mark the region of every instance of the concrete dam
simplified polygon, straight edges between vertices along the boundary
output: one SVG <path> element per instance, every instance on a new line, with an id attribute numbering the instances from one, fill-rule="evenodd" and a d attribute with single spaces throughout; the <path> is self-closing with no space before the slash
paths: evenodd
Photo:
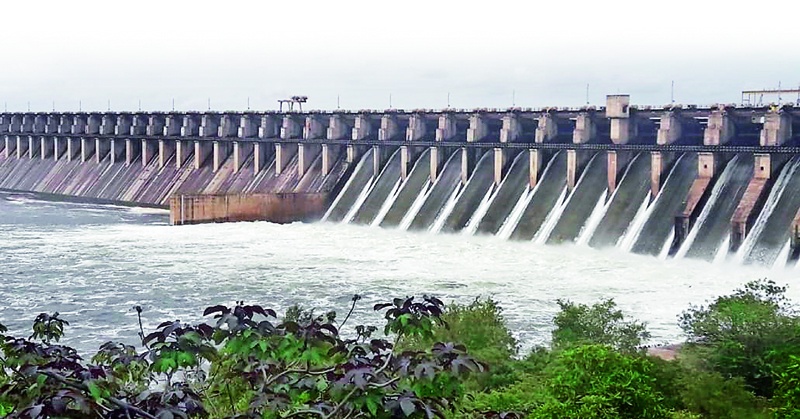
<path id="1" fill-rule="evenodd" d="M 800 254 L 800 149 L 797 136 L 800 110 L 792 106 L 635 106 L 627 95 L 612 95 L 604 107 L 350 111 L 272 112 L 162 112 L 0 113 L 0 189 L 157 207 L 173 207 L 173 223 L 180 224 L 194 218 L 215 221 L 243 219 L 268 212 L 268 219 L 290 221 L 297 219 L 345 222 L 416 231 L 491 235 L 546 244 L 576 243 L 598 248 L 614 247 L 641 254 L 718 260 L 732 259 L 746 263 L 782 266 Z"/>

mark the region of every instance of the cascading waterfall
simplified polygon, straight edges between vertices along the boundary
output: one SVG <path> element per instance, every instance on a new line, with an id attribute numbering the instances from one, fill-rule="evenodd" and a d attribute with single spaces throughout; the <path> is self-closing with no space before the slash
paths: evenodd
<path id="1" fill-rule="evenodd" d="M 691 247 L 700 230 L 709 218 L 713 206 L 719 198 L 722 190 L 726 183 L 731 178 L 733 169 L 735 166 L 735 161 L 739 158 L 738 154 L 725 168 L 719 178 L 714 185 L 708 200 L 702 209 L 690 231 L 674 257 L 681 258 L 685 256 Z"/>
<path id="2" fill-rule="evenodd" d="M 379 226 L 388 212 L 391 208 L 399 194 L 400 189 L 403 182 L 402 179 L 398 179 L 395 184 L 390 193 L 375 218 L 371 224 L 371 226 Z"/>
<path id="3" fill-rule="evenodd" d="M 742 263 L 747 255 L 751 253 L 756 243 L 756 239 L 763 233 L 768 220 L 772 215 L 779 201 L 779 198 L 784 194 L 789 183 L 788 180 L 797 173 L 798 167 L 797 162 L 791 162 L 787 164 L 788 170 L 781 171 L 763 207 L 749 232 L 740 246 L 734 257 L 734 261 L 738 263 Z"/>
<path id="4" fill-rule="evenodd" d="M 601 195 L 580 234 L 576 243 L 579 245 L 584 245 L 588 244 L 589 240 L 592 236 L 606 213 L 613 199 L 613 193 L 611 199 L 606 200 L 607 189 L 606 192 Z"/>
<path id="5" fill-rule="evenodd" d="M 361 192 L 357 197 L 354 203 L 344 217 L 342 221 L 346 223 L 351 222 L 354 218 L 359 209 L 366 200 L 370 193 L 374 184 L 376 179 L 373 176 L 368 182 Z"/>
<path id="6" fill-rule="evenodd" d="M 476 232 L 479 224 L 487 212 L 491 204 L 496 197 L 499 190 L 500 189 L 492 185 L 487 191 L 479 206 L 472 216 L 464 229 L 462 230 L 465 234 L 472 235 Z"/>
<path id="7" fill-rule="evenodd" d="M 465 190 L 469 183 L 465 186 L 461 186 L 460 182 L 452 192 L 446 203 L 432 225 L 429 230 L 434 233 L 439 233 L 447 220 L 448 217 L 455 207 L 459 197 L 461 193 Z"/>
<path id="8" fill-rule="evenodd" d="M 411 206 L 408 212 L 404 216 L 399 225 L 400 230 L 408 230 L 409 227 L 427 198 L 432 189 L 432 185 L 429 179 L 423 187 L 421 192 L 414 201 Z"/>
<path id="9" fill-rule="evenodd" d="M 345 184 L 324 215 L 321 221 L 327 221 L 338 222 L 342 221 L 346 214 L 352 209 L 353 203 L 363 191 L 365 184 L 370 181 L 372 172 L 372 165 L 366 162 L 371 162 L 372 154 L 372 150 L 368 150 L 358 162 L 352 173 L 347 180 Z"/>
<path id="10" fill-rule="evenodd" d="M 525 209 L 528 205 L 534 194 L 535 190 L 527 187 L 514 206 L 511 212 L 502 225 L 497 234 L 501 239 L 509 239 L 512 233 L 516 227 Z"/>
<path id="11" fill-rule="evenodd" d="M 651 213 L 654 206 L 650 205 L 650 197 L 648 193 L 645 197 L 635 215 L 633 221 L 626 231 L 622 238 L 617 242 L 617 247 L 628 252 L 630 252 L 633 245 L 638 238 L 645 223 Z"/>
<path id="12" fill-rule="evenodd" d="M 567 196 L 569 192 L 568 186 L 564 186 L 562 191 L 558 198 L 556 206 L 549 212 L 541 228 L 534 236 L 533 241 L 537 244 L 545 244 L 549 236 L 556 225 L 567 205 Z"/>

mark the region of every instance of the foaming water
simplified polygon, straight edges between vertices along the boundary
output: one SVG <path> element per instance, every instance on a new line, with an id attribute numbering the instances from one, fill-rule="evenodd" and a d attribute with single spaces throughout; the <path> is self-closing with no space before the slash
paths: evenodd
<path id="1" fill-rule="evenodd" d="M 17 333 L 29 333 L 30 322 L 37 313 L 59 311 L 70 323 L 65 341 L 88 353 L 109 338 L 135 344 L 137 327 L 133 305 L 142 305 L 146 329 L 166 320 L 199 321 L 203 307 L 243 300 L 282 310 L 294 303 L 322 310 L 346 311 L 352 294 L 364 296 L 355 313 L 356 321 L 378 325 L 382 318 L 371 311 L 372 304 L 399 296 L 433 294 L 447 301 L 468 302 L 478 296 L 492 296 L 500 302 L 511 327 L 526 347 L 547 343 L 559 297 L 586 303 L 612 297 L 632 317 L 648 322 L 655 343 L 681 340 L 676 316 L 691 304 L 701 304 L 715 296 L 727 293 L 747 281 L 767 276 L 786 285 L 795 275 L 790 271 L 692 260 L 661 260 L 613 249 L 601 251 L 571 245 L 549 246 L 503 240 L 495 237 L 416 233 L 375 227 L 327 223 L 279 225 L 267 223 L 212 224 L 176 227 L 167 226 L 165 216 L 118 209 L 28 200 L 24 205 L 11 204 L 0 194 L 0 321 Z M 800 287 L 790 287 L 790 297 L 798 301 Z"/>

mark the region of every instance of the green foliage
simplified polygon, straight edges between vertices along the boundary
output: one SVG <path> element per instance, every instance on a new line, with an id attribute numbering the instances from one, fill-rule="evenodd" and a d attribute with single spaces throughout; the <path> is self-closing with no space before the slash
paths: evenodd
<path id="1" fill-rule="evenodd" d="M 509 362 L 517 353 L 518 343 L 511 333 L 502 314 L 502 309 L 495 300 L 490 298 L 484 299 L 479 298 L 466 305 L 452 303 L 447 306 L 441 317 L 442 323 L 433 329 L 431 336 L 410 338 L 403 342 L 402 347 L 416 349 L 430 347 L 434 342 L 447 341 L 458 342 L 465 345 L 473 357 L 485 363 L 495 366 Z"/>
<path id="2" fill-rule="evenodd" d="M 139 354 L 134 347 L 110 342 L 103 345 L 86 365 L 73 349 L 52 343 L 60 338 L 67 323 L 56 315 L 40 315 L 36 320 L 32 337 L 42 341 L 2 336 L 0 366 L 0 415 L 13 417 L 188 418 L 222 417 L 253 418 L 315 417 L 324 418 L 422 418 L 443 417 L 463 395 L 464 375 L 484 371 L 484 365 L 468 356 L 463 345 L 438 342 L 420 351 L 397 351 L 389 340 L 372 338 L 375 327 L 357 326 L 354 340 L 340 337 L 334 311 L 320 316 L 294 309 L 283 322 L 273 323 L 277 313 L 268 309 L 239 302 L 235 307 L 217 306 L 207 308 L 203 314 L 214 318 L 212 324 L 188 325 L 178 321 L 161 323 L 153 333 L 140 335 L 147 350 Z M 425 296 L 420 302 L 410 297 L 375 306 L 376 311 L 386 310 L 387 330 L 396 339 L 401 337 L 428 338 L 444 307 L 438 299 Z"/>
<path id="3" fill-rule="evenodd" d="M 746 389 L 741 378 L 726 379 L 718 373 L 692 369 L 686 370 L 679 380 L 678 386 L 683 406 L 689 411 L 705 419 L 727 419 L 731 418 L 754 419 L 767 417 L 762 402 L 753 394 Z"/>
<path id="4" fill-rule="evenodd" d="M 687 350 L 704 360 L 708 368 L 720 373 L 726 378 L 741 377 L 749 389 L 759 396 L 771 397 L 774 391 L 774 376 L 789 359 L 792 354 L 797 354 L 800 347 L 800 322 L 790 311 L 785 295 L 785 287 L 780 287 L 771 281 L 754 281 L 737 290 L 731 295 L 719 297 L 707 307 L 693 307 L 683 313 L 679 324 L 686 334 L 691 345 L 687 345 Z"/>
<path id="5" fill-rule="evenodd" d="M 638 352 L 642 342 L 651 336 L 646 330 L 646 325 L 635 321 L 626 321 L 622 312 L 616 308 L 616 303 L 610 299 L 589 306 L 562 300 L 557 301 L 561 311 L 555 316 L 554 323 L 556 327 L 552 333 L 552 346 L 557 349 L 589 344 L 607 345 L 624 352 Z"/>
<path id="6" fill-rule="evenodd" d="M 623 353 L 603 345 L 583 345 L 570 348 L 559 352 L 548 374 L 548 399 L 541 408 L 536 411 L 535 418 L 666 418 L 669 414 L 669 409 L 664 401 L 664 397 L 657 389 L 653 372 L 654 366 L 647 357 Z"/>
<path id="7" fill-rule="evenodd" d="M 788 365 L 781 371 L 777 375 L 776 389 L 774 398 L 775 414 L 775 418 L 796 419 L 800 419 L 800 357 L 796 356 L 791 356 Z"/>

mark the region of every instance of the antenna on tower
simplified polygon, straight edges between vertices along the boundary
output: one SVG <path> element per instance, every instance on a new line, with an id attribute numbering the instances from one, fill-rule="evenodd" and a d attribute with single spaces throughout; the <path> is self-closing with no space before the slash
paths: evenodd
<path id="1" fill-rule="evenodd" d="M 590 86 L 587 82 L 586 87 L 586 96 L 585 98 L 586 102 L 585 102 L 587 106 L 588 106 L 590 102 L 589 99 L 589 88 Z"/>

